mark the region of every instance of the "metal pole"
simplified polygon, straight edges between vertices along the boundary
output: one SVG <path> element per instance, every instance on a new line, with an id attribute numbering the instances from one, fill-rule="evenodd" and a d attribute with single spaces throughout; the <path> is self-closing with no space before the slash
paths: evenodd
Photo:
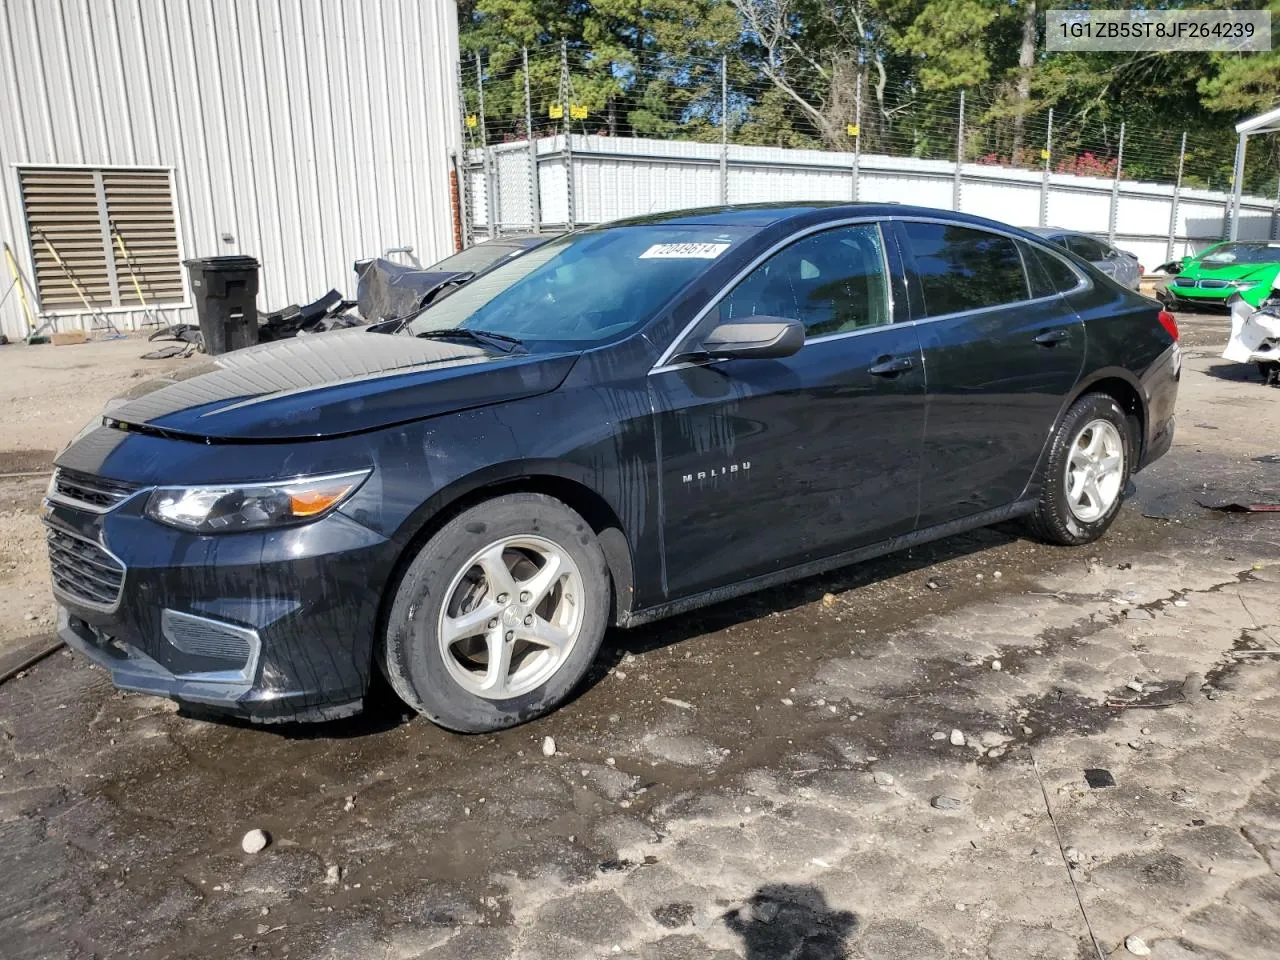
<path id="1" fill-rule="evenodd" d="M 1184 170 L 1187 135 L 1185 130 L 1182 135 L 1178 163 L 1178 167 L 1171 207 L 1168 239 L 1165 258 L 1166 262 L 1173 261 L 1179 215 L 1180 193 Z"/>
<path id="2" fill-rule="evenodd" d="M 1280 218 L 1280 179 L 1278 177 L 1276 198 L 1273 207 L 1270 236 L 1270 240 L 1276 240 L 1278 235 L 1277 230 L 1280 225 L 1277 218 Z"/>
<path id="3" fill-rule="evenodd" d="M 530 73 L 527 46 L 522 51 L 524 74 L 524 84 L 526 135 L 528 139 L 530 185 L 530 206 L 531 226 L 534 233 L 541 233 L 540 180 L 538 170 L 537 145 L 534 136 L 532 114 Z"/>
<path id="4" fill-rule="evenodd" d="M 1238 140 L 1234 170 L 1234 178 L 1230 216 L 1229 240 L 1238 240 L 1241 199 L 1243 184 L 1247 134 L 1241 134 Z"/>
<path id="5" fill-rule="evenodd" d="M 479 124 L 484 171 L 486 202 L 486 217 L 489 238 L 497 237 L 498 206 L 492 156 L 487 140 L 483 78 L 480 56 L 477 51 L 474 55 L 477 77 Z"/>
<path id="6" fill-rule="evenodd" d="M 1114 245 L 1117 225 L 1120 180 L 1122 175 L 1123 156 L 1125 136 L 1125 123 L 1122 122 L 1120 128 L 1117 162 L 1112 191 L 1109 219 L 1108 242 Z"/>
<path id="7" fill-rule="evenodd" d="M 1048 210 L 1050 191 L 1050 180 L 1053 134 L 1053 110 L 1051 106 L 1048 111 L 1046 142 L 1044 150 L 1044 163 L 1040 195 L 1039 224 L 1042 228 L 1048 226 Z"/>
<path id="8" fill-rule="evenodd" d="M 465 89 L 463 78 L 463 62 L 460 58 L 457 64 L 456 77 L 458 103 L 460 110 L 459 120 L 462 125 L 461 151 L 455 155 L 455 166 L 459 182 L 461 217 L 461 241 L 464 248 L 469 247 L 474 241 L 474 196 L 471 186 L 471 160 L 466 123 L 467 115 Z"/>
<path id="9" fill-rule="evenodd" d="M 572 152 L 570 118 L 570 97 L 569 70 L 567 54 L 567 39 L 562 39 L 561 50 L 561 91 L 563 114 L 564 152 L 563 151 L 566 179 L 566 191 L 567 229 L 572 231 L 576 225 L 573 157 Z"/>
<path id="10" fill-rule="evenodd" d="M 961 90 L 959 101 L 959 118 L 956 147 L 956 155 L 953 185 L 953 210 L 959 211 L 961 203 L 962 175 L 962 168 L 964 153 L 965 125 L 965 91 Z"/>
<path id="11" fill-rule="evenodd" d="M 862 71 L 860 65 L 855 87 L 854 149 L 851 173 L 852 180 L 851 189 L 851 198 L 854 202 L 858 202 L 859 192 L 859 176 L 861 145 L 861 128 L 862 82 Z"/>
<path id="12" fill-rule="evenodd" d="M 727 86 L 727 56 L 721 56 L 721 106 L 722 110 L 721 121 L 722 132 L 720 158 L 720 203 L 726 206 L 728 202 L 728 109 Z"/>

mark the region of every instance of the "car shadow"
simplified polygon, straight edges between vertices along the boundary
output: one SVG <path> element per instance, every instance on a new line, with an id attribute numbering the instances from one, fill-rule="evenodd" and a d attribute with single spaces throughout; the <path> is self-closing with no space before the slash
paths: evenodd
<path id="1" fill-rule="evenodd" d="M 1017 524 L 1010 522 L 919 545 L 884 557 L 862 561 L 836 570 L 728 600 L 637 628 L 611 630 L 591 675 L 594 680 L 597 669 L 601 676 L 628 654 L 638 654 L 680 643 L 688 639 L 819 601 L 828 593 L 838 594 L 864 587 L 951 560 L 986 551 L 1021 539 L 1022 534 Z"/>
<path id="2" fill-rule="evenodd" d="M 774 960 L 785 957 L 803 958 L 807 960 L 846 960 L 849 956 L 845 943 L 858 930 L 859 918 L 851 911 L 835 910 L 828 905 L 822 892 L 812 885 L 767 884 L 758 888 L 743 906 L 724 914 L 721 919 L 728 929 L 743 939 L 746 960 Z"/>
<path id="3" fill-rule="evenodd" d="M 1236 382 L 1251 382 L 1261 386 L 1262 378 L 1254 364 L 1232 363 L 1222 363 L 1208 367 L 1205 372 L 1209 375 L 1218 379 Z"/>

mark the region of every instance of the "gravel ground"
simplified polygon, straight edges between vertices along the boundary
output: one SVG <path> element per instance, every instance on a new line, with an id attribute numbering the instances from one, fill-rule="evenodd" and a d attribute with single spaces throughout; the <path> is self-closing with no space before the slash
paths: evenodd
<path id="1" fill-rule="evenodd" d="M 0 939 L 5 957 L 627 958 L 1029 958 L 1273 958 L 1280 955 L 1280 547 L 1275 515 L 1213 513 L 1194 504 L 1196 495 L 1276 497 L 1280 465 L 1251 459 L 1278 452 L 1276 398 L 1249 370 L 1218 362 L 1226 319 L 1182 316 L 1186 357 L 1175 451 L 1141 476 L 1112 533 L 1090 549 L 1053 549 L 1024 540 L 1012 526 L 982 531 L 611 637 L 608 652 L 576 700 L 549 718 L 495 736 L 453 737 L 385 702 L 358 719 L 322 726 L 261 729 L 183 717 L 166 701 L 114 692 L 102 672 L 63 652 L 0 687 Z M 44 600 L 42 559 L 13 551 L 40 489 L 4 481 L 0 498 L 17 516 L 0 517 L 0 571 Z M 256 827 L 271 838 L 264 851 L 244 853 L 241 838 Z M 40 636 L 39 622 L 3 620 L 0 632 Z M 70 412 L 57 448 L 93 411 Z"/>

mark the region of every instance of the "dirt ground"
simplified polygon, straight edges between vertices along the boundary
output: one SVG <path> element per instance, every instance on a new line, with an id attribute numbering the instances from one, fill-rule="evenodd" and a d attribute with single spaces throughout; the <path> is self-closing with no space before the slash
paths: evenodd
<path id="1" fill-rule="evenodd" d="M 1196 497 L 1278 498 L 1280 455 L 1280 393 L 1260 385 L 1254 371 L 1219 361 L 1226 318 L 1181 316 L 1185 359 L 1175 450 L 1139 478 L 1113 531 L 1089 549 L 1048 549 L 1000 526 L 610 637 L 606 656 L 576 700 L 549 718 L 494 736 L 451 736 L 385 701 L 358 719 L 320 726 L 264 729 L 185 718 L 164 701 L 114 692 L 102 671 L 61 652 L 0 687 L 0 953 L 6 957 L 552 958 L 894 960 L 965 957 L 1017 960 L 1149 956 L 1162 960 L 1280 957 L 1280 516 L 1206 511 Z M 0 350 L 7 473 L 42 465 L 136 369 L 152 370 L 137 343 Z M 5 644 L 48 635 L 48 601 L 35 510 L 43 482 L 0 479 L 0 634 Z M 263 853 L 243 854 L 240 837 L 256 826 L 272 836 Z"/>

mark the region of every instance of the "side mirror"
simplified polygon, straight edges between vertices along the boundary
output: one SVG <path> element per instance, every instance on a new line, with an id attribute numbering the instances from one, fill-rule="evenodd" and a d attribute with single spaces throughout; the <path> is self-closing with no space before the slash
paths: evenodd
<path id="1" fill-rule="evenodd" d="M 800 321 L 776 317 L 758 316 L 742 320 L 723 323 L 714 328 L 701 343 L 702 355 L 717 359 L 767 359 L 791 356 L 800 350 L 805 340 L 805 330 Z"/>
<path id="2" fill-rule="evenodd" d="M 1193 258 L 1188 255 L 1184 255 L 1181 259 L 1181 264 L 1183 270 L 1192 262 Z"/>

